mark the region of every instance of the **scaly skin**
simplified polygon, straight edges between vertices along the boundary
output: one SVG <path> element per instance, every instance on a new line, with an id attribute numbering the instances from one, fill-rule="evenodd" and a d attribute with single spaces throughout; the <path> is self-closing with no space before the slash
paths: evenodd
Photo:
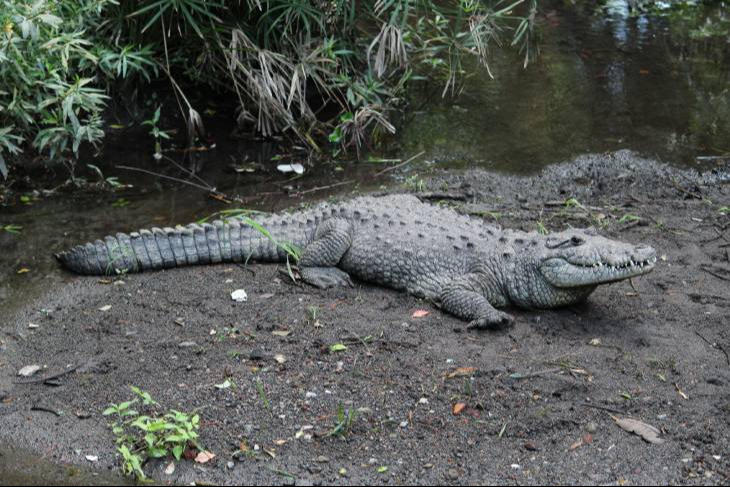
<path id="1" fill-rule="evenodd" d="M 590 230 L 570 230 L 545 236 L 532 232 L 505 231 L 449 209 L 429 205 L 408 194 L 381 197 L 362 197 L 338 205 L 322 204 L 310 210 L 255 218 L 258 223 L 269 231 L 272 239 L 238 220 L 125 234 L 86 244 L 56 256 L 66 267 L 80 274 L 109 274 L 224 262 L 285 262 L 287 254 L 278 243 L 289 243 L 303 250 L 299 268 L 304 281 L 321 288 L 339 285 L 352 285 L 351 276 L 363 281 L 403 291 L 439 302 L 444 310 L 470 322 L 471 327 L 484 328 L 507 326 L 513 322 L 513 317 L 495 308 L 511 305 L 523 308 L 551 308 L 569 305 L 586 299 L 597 286 L 649 273 L 655 265 L 656 253 L 652 247 L 622 243 L 601 237 Z"/>

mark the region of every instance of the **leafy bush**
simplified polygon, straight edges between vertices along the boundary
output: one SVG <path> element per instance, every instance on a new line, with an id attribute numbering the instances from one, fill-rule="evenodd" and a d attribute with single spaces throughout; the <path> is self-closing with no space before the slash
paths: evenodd
<path id="1" fill-rule="evenodd" d="M 74 1 L 36 0 L 32 2 L 17 0 L 1 0 L 0 5 L 0 127 L 0 166 L 5 167 L 4 154 L 19 154 L 24 144 L 29 144 L 37 151 L 54 159 L 77 155 L 82 142 L 97 144 L 104 135 L 101 118 L 112 82 L 117 78 L 128 77 L 139 73 L 148 79 L 154 65 L 145 56 L 150 53 L 149 49 L 136 50 L 130 46 L 114 46 L 101 41 L 101 36 L 93 37 L 93 33 L 103 31 L 106 9 L 116 3 L 112 0 Z"/>
<path id="2" fill-rule="evenodd" d="M 188 123 L 190 139 L 202 133 L 202 119 L 186 97 L 185 89 L 192 84 L 209 86 L 234 96 L 238 104 L 238 122 L 251 123 L 264 135 L 288 130 L 316 148 L 319 136 L 328 135 L 335 144 L 360 149 L 370 136 L 395 131 L 387 115 L 400 102 L 408 81 L 435 77 L 443 83 L 445 94 L 456 91 L 464 56 L 475 56 L 488 68 L 490 48 L 508 37 L 524 51 L 526 63 L 537 0 L 378 0 L 374 2 L 355 2 L 347 0 L 145 0 L 120 2 L 115 0 L 0 0 L 0 131 L 0 166 L 4 154 L 16 154 L 27 145 L 53 159 L 77 155 L 82 142 L 96 144 L 104 137 L 102 115 L 109 94 L 121 86 L 136 87 L 159 77 L 169 80 Z"/>

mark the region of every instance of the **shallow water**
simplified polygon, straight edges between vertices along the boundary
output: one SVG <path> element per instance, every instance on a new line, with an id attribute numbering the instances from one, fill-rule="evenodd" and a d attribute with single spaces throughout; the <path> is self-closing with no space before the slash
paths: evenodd
<path id="1" fill-rule="evenodd" d="M 98 473 L 72 466 L 56 465 L 30 452 L 16 449 L 0 448 L 0 479 L 3 485 L 13 486 L 36 485 L 40 486 L 53 485 L 95 485 L 99 486 L 116 485 L 135 485 L 125 479 L 109 472 Z"/>
<path id="2" fill-rule="evenodd" d="M 477 68 L 477 74 L 467 79 L 457 99 L 438 97 L 411 115 L 400 144 L 407 153 L 426 150 L 428 158 L 444 163 L 474 165 L 507 172 L 525 173 L 534 172 L 545 165 L 566 160 L 580 154 L 629 149 L 682 166 L 706 166 L 730 161 L 730 100 L 729 87 L 730 47 L 727 37 L 697 40 L 696 26 L 707 24 L 706 18 L 727 17 L 714 10 L 705 12 L 691 23 L 684 17 L 630 16 L 627 1 L 613 0 L 598 15 L 542 3 L 547 15 L 539 24 L 544 38 L 537 61 L 523 70 L 518 55 L 497 54 L 490 68 L 496 79 L 490 80 L 485 68 Z"/>
<path id="3" fill-rule="evenodd" d="M 0 209 L 0 226 L 13 224 L 23 227 L 18 235 L 0 231 L 0 307 L 4 316 L 70 277 L 59 270 L 51 253 L 109 233 L 151 226 L 168 226 L 193 221 L 232 206 L 272 211 L 337 194 L 376 189 L 385 184 L 414 184 L 420 175 L 434 168 L 478 167 L 516 173 L 528 173 L 583 153 L 630 149 L 685 167 L 708 167 L 729 162 L 725 158 L 730 152 L 730 101 L 728 75 L 730 64 L 727 39 L 693 40 L 691 28 L 672 19 L 629 15 L 625 1 L 610 1 L 609 11 L 587 12 L 555 2 L 543 8 L 547 14 L 541 24 L 544 39 L 538 61 L 523 70 L 515 55 L 497 54 L 491 66 L 493 81 L 482 67 L 462 85 L 460 95 L 443 99 L 426 87 L 414 89 L 410 113 L 403 122 L 395 148 L 377 155 L 404 159 L 425 150 L 421 160 L 380 178 L 375 176 L 384 167 L 382 163 L 334 163 L 307 165 L 305 175 L 295 178 L 276 172 L 275 165 L 300 159 L 271 160 L 282 155 L 276 144 L 238 140 L 228 136 L 229 127 L 213 124 L 216 149 L 192 154 L 168 153 L 202 180 L 197 180 L 167 162 L 151 160 L 152 145 L 146 136 L 113 134 L 98 164 L 106 175 L 135 186 L 115 193 L 90 191 L 50 197 Z M 46 471 L 65 473 L 37 459 L 22 467 L 4 452 L 0 457 L 0 478 L 26 483 L 60 483 L 93 484 L 99 478 L 82 475 L 69 478 L 43 476 Z M 223 193 L 240 196 L 243 200 L 230 206 L 205 196 L 209 192 L 159 177 L 113 168 L 119 165 L 132 166 L 220 189 Z M 3 329 L 0 338 L 0 363 L 5 344 L 27 331 Z M 82 166 L 78 174 L 93 181 L 95 173 Z M 253 172 L 232 172 L 230 164 L 246 167 Z"/>

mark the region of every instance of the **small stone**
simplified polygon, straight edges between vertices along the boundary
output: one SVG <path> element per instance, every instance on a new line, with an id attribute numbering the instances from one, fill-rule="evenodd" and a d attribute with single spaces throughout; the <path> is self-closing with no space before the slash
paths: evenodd
<path id="1" fill-rule="evenodd" d="M 186 342 L 182 342 L 178 345 L 179 347 L 180 348 L 189 348 L 197 346 L 197 343 L 193 341 L 184 341 Z"/>
<path id="2" fill-rule="evenodd" d="M 586 425 L 586 431 L 590 433 L 594 433 L 597 431 L 598 427 L 598 426 L 595 422 L 591 422 Z"/>
<path id="3" fill-rule="evenodd" d="M 306 392 L 305 394 L 305 398 L 308 399 L 312 399 L 317 397 L 317 394 L 313 392 Z"/>
<path id="4" fill-rule="evenodd" d="M 449 469 L 447 473 L 447 478 L 452 481 L 455 481 L 459 479 L 459 472 L 455 469 Z"/>
<path id="5" fill-rule="evenodd" d="M 315 462 L 320 463 L 327 463 L 329 462 L 329 458 L 326 456 L 320 456 L 315 459 Z"/>
<path id="6" fill-rule="evenodd" d="M 233 461 L 229 461 L 227 464 L 227 468 L 230 470 L 231 470 L 235 467 L 235 463 Z"/>

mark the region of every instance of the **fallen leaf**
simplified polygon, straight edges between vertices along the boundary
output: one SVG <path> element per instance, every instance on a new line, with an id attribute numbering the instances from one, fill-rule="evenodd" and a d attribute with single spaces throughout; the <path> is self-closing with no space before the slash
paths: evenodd
<path id="1" fill-rule="evenodd" d="M 86 455 L 85 457 L 88 461 L 93 463 L 98 461 L 98 456 L 92 455 Z"/>
<path id="2" fill-rule="evenodd" d="M 276 446 L 281 446 L 287 443 L 287 440 L 281 439 L 277 440 L 274 440 L 274 444 L 278 445 Z"/>
<path id="3" fill-rule="evenodd" d="M 19 370 L 18 375 L 21 376 L 25 377 L 29 377 L 33 375 L 41 369 L 41 367 L 37 365 L 31 365 L 23 367 Z"/>
<path id="4" fill-rule="evenodd" d="M 413 318 L 421 318 L 426 316 L 430 314 L 430 311 L 424 310 L 416 310 L 412 315 Z"/>
<path id="5" fill-rule="evenodd" d="M 175 464 L 173 460 L 165 469 L 164 472 L 167 475 L 172 475 L 175 471 Z"/>
<path id="6" fill-rule="evenodd" d="M 215 384 L 214 387 L 221 390 L 230 388 L 232 385 L 231 381 L 227 379 L 221 384 Z"/>
<path id="7" fill-rule="evenodd" d="M 445 376 L 449 379 L 459 377 L 469 377 L 473 375 L 478 369 L 474 367 L 459 367 L 452 372 Z"/>
<path id="8" fill-rule="evenodd" d="M 216 455 L 208 451 L 201 451 L 195 458 L 195 462 L 197 463 L 204 464 L 209 462 L 214 459 Z"/>
<path id="9" fill-rule="evenodd" d="M 452 408 L 452 412 L 454 415 L 458 415 L 465 409 L 466 405 L 465 403 L 455 403 Z"/>
<path id="10" fill-rule="evenodd" d="M 30 272 L 30 269 L 28 268 L 22 268 L 17 271 L 17 274 L 22 274 Z"/>
<path id="11" fill-rule="evenodd" d="M 272 330 L 272 335 L 282 337 L 286 337 L 290 335 L 291 333 L 291 331 L 287 330 L 274 330 L 273 332 Z"/>
<path id="12" fill-rule="evenodd" d="M 650 74 L 650 71 L 646 69 L 640 69 L 639 72 L 642 75 L 646 75 Z"/>
<path id="13" fill-rule="evenodd" d="M 675 388 L 680 396 L 685 400 L 689 400 L 689 398 L 687 394 L 686 394 L 682 391 L 677 383 L 674 383 Z"/>
<path id="14" fill-rule="evenodd" d="M 594 346 L 600 346 L 601 344 L 602 343 L 600 338 L 593 338 L 589 343 L 589 345 Z"/>
<path id="15" fill-rule="evenodd" d="M 347 350 L 347 346 L 341 343 L 338 343 L 331 345 L 329 349 L 331 353 L 342 352 Z"/>
<path id="16" fill-rule="evenodd" d="M 274 359 L 277 363 L 282 364 L 284 364 L 287 360 L 287 358 L 282 354 L 276 354 L 274 357 Z"/>
<path id="17" fill-rule="evenodd" d="M 642 437 L 646 441 L 653 444 L 660 444 L 665 443 L 663 439 L 659 438 L 660 431 L 655 427 L 637 420 L 626 418 L 619 418 L 612 415 L 611 416 L 615 423 L 624 430 Z"/>
<path id="18" fill-rule="evenodd" d="M 581 439 L 570 445 L 569 450 L 570 451 L 576 450 L 576 449 L 581 447 L 585 443 L 583 443 L 582 439 Z"/>
<path id="19" fill-rule="evenodd" d="M 110 310 L 113 307 L 110 305 L 106 305 L 100 308 L 99 307 L 99 311 L 105 312 Z"/>

